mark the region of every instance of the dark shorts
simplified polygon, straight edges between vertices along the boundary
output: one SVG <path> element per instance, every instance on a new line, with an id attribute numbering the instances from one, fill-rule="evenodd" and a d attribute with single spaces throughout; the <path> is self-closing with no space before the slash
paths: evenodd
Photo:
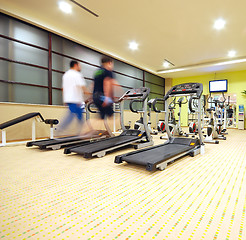
<path id="1" fill-rule="evenodd" d="M 104 107 L 101 105 L 103 104 L 102 97 L 101 95 L 94 95 L 93 98 L 94 103 L 98 109 L 99 110 L 101 119 L 105 119 L 105 117 L 111 117 L 114 113 L 113 109 L 113 105 L 112 103 Z"/>

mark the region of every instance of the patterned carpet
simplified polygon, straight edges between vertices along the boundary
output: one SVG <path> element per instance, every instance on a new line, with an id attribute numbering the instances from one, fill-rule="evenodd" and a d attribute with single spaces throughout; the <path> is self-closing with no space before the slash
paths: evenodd
<path id="1" fill-rule="evenodd" d="M 147 172 L 144 167 L 127 164 L 118 165 L 113 162 L 114 156 L 132 149 L 126 149 L 106 155 L 104 158 L 87 160 L 78 155 L 64 155 L 63 150 L 53 151 L 41 151 L 36 148 L 27 148 L 23 145 L 0 148 L 0 239 L 81 239 L 85 240 L 94 239 L 135 239 L 169 239 L 173 240 L 204 239 L 246 239 L 246 131 L 230 130 L 226 141 L 220 141 L 220 145 L 206 144 L 205 155 L 198 155 L 193 158 L 188 156 L 184 157 L 167 167 L 165 171 Z M 164 142 L 155 136 L 156 143 Z"/>

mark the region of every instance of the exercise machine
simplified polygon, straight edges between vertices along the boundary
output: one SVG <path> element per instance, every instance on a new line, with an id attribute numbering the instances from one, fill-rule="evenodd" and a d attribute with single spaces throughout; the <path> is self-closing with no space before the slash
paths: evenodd
<path id="1" fill-rule="evenodd" d="M 32 119 L 32 140 L 35 141 L 36 137 L 36 125 L 35 123 L 36 121 L 43 122 L 46 124 L 50 125 L 50 138 L 53 138 L 53 130 L 54 125 L 58 124 L 60 122 L 56 119 L 44 119 L 40 112 L 33 112 L 32 113 L 28 113 L 0 124 L 0 129 L 2 132 L 2 144 L 0 144 L 0 146 L 4 146 L 10 144 L 22 143 L 24 142 L 19 142 L 7 143 L 6 133 L 6 129 L 12 126 L 27 120 Z"/>
<path id="2" fill-rule="evenodd" d="M 208 103 L 214 105 L 207 109 L 207 111 L 209 115 L 210 120 L 207 127 L 207 133 L 204 140 L 205 143 L 210 143 L 219 144 L 219 141 L 216 139 L 226 140 L 226 137 L 222 134 L 220 128 L 221 130 L 222 123 L 218 123 L 217 116 L 218 118 L 218 111 L 217 111 L 219 104 L 223 105 L 225 101 L 224 94 L 223 97 L 223 101 L 222 101 L 215 99 L 212 98 L 211 93 L 210 94 L 207 100 Z"/>
<path id="3" fill-rule="evenodd" d="M 112 136 L 112 133 L 110 133 L 106 130 L 94 130 L 92 135 L 88 136 L 78 135 L 65 137 L 53 138 L 46 139 L 42 140 L 27 142 L 26 146 L 28 147 L 37 146 L 42 150 L 44 149 L 48 149 L 57 150 L 65 147 L 72 146 L 80 144 L 84 144 L 93 141 L 103 138 L 106 138 Z M 90 117 L 90 113 L 96 113 L 98 112 L 92 109 L 93 105 L 93 102 L 91 102 L 86 105 L 86 119 L 87 121 Z"/>
<path id="4" fill-rule="evenodd" d="M 176 102 L 176 98 L 174 98 L 172 102 L 169 104 L 168 109 L 170 110 L 169 113 L 169 129 L 171 133 L 172 136 L 189 136 L 185 133 L 184 133 L 181 127 L 181 111 L 182 105 L 187 103 L 187 97 L 185 102 L 184 100 L 184 97 L 180 97 Z M 176 105 L 180 106 L 179 107 L 179 110 L 178 115 L 179 119 L 177 120 L 176 121 L 175 114 L 174 110 L 176 109 Z M 160 136 L 160 139 L 168 139 L 168 136 Z M 164 130 L 166 130 L 165 127 L 164 125 Z"/>
<path id="5" fill-rule="evenodd" d="M 149 132 L 153 135 L 157 135 L 158 133 L 158 131 L 156 131 L 152 130 L 151 125 L 151 109 L 154 99 L 150 99 L 147 103 L 148 109 L 148 114 L 147 112 L 148 118 L 148 124 L 147 124 Z M 143 118 L 143 114 L 141 112 L 140 114 L 140 119 L 136 121 L 134 125 L 134 129 L 142 131 L 144 130 Z"/>
<path id="6" fill-rule="evenodd" d="M 156 104 L 153 104 L 155 100 L 155 98 L 153 102 L 152 102 L 153 109 L 156 113 L 156 123 L 158 132 L 160 132 L 164 133 L 165 131 L 165 120 L 159 119 L 159 115 L 160 113 L 164 113 L 165 115 L 165 110 L 161 110 L 157 108 Z M 158 99 L 157 97 L 156 99 Z"/>
<path id="7" fill-rule="evenodd" d="M 203 91 L 203 85 L 200 83 L 187 83 L 174 86 L 167 92 L 163 99 L 158 99 L 155 101 L 163 101 L 165 105 L 166 112 L 165 117 L 166 130 L 168 135 L 168 140 L 163 144 L 147 148 L 116 156 L 115 159 L 115 163 L 119 164 L 123 162 L 132 163 L 141 165 L 145 166 L 147 170 L 151 171 L 155 169 L 165 170 L 167 164 L 185 155 L 195 156 L 200 153 L 204 155 L 204 148 L 203 137 L 201 129 L 201 95 Z M 175 97 L 180 97 L 183 96 L 190 96 L 194 98 L 198 99 L 198 138 L 175 137 L 171 135 L 169 128 L 169 123 L 168 118 L 169 112 L 168 103 L 170 98 Z"/>
<path id="8" fill-rule="evenodd" d="M 198 104 L 197 99 L 189 98 L 188 109 L 188 133 L 186 134 L 193 136 L 198 134 L 198 130 L 197 126 L 198 122 L 198 118 L 197 114 L 198 108 Z M 205 97 L 206 96 L 202 95 L 201 100 L 201 116 L 202 114 L 201 121 L 201 129 L 203 130 L 205 122 L 204 117 L 205 108 L 206 104 Z"/>
<path id="9" fill-rule="evenodd" d="M 76 153 L 81 155 L 87 158 L 91 158 L 95 156 L 99 157 L 103 157 L 107 152 L 118 149 L 122 147 L 127 146 L 134 145 L 135 149 L 143 148 L 144 147 L 153 145 L 153 141 L 147 125 L 147 98 L 151 89 L 143 87 L 129 90 L 117 101 L 120 103 L 120 121 L 123 132 L 118 136 L 113 137 L 82 145 L 82 146 L 71 147 L 64 149 L 64 154 Z M 140 131 L 135 129 L 126 129 L 124 123 L 124 101 L 131 100 L 129 105 L 130 109 L 133 113 L 143 113 L 143 120 L 144 130 Z M 141 109 L 134 108 L 134 103 L 141 103 Z"/>

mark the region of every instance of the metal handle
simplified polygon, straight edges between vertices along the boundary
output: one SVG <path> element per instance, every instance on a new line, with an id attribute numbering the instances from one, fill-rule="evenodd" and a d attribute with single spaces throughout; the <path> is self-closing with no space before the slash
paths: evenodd
<path id="1" fill-rule="evenodd" d="M 143 101 L 141 100 L 131 100 L 129 106 L 131 111 L 135 113 L 143 112 L 143 108 L 140 110 L 135 109 L 133 108 L 133 104 L 134 102 L 138 102 L 143 103 Z"/>
<path id="2" fill-rule="evenodd" d="M 91 105 L 95 104 L 93 103 L 95 102 L 91 102 L 87 104 L 87 108 L 89 112 L 94 113 L 100 113 L 97 111 L 95 111 L 91 109 Z"/>
<path id="3" fill-rule="evenodd" d="M 163 98 L 156 98 L 153 102 L 152 106 L 153 104 L 153 110 L 158 113 L 162 112 L 160 111 L 162 110 L 158 110 L 156 106 L 156 105 L 158 101 L 161 102 L 165 102 Z"/>

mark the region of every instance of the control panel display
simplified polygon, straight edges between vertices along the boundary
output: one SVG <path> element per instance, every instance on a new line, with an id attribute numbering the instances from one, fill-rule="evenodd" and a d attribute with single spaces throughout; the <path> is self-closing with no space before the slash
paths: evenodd
<path id="1" fill-rule="evenodd" d="M 150 90 L 148 89 L 150 88 L 141 87 L 143 88 L 137 88 L 128 90 L 124 95 L 123 98 L 126 99 L 142 99 L 144 100 L 148 95 Z"/>
<path id="2" fill-rule="evenodd" d="M 203 85 L 200 83 L 183 83 L 185 84 L 180 84 L 172 87 L 167 93 L 164 98 L 164 100 L 168 99 L 170 97 L 168 96 L 177 95 L 181 95 L 179 96 L 190 94 L 196 94 L 196 95 L 199 99 L 203 91 Z"/>

